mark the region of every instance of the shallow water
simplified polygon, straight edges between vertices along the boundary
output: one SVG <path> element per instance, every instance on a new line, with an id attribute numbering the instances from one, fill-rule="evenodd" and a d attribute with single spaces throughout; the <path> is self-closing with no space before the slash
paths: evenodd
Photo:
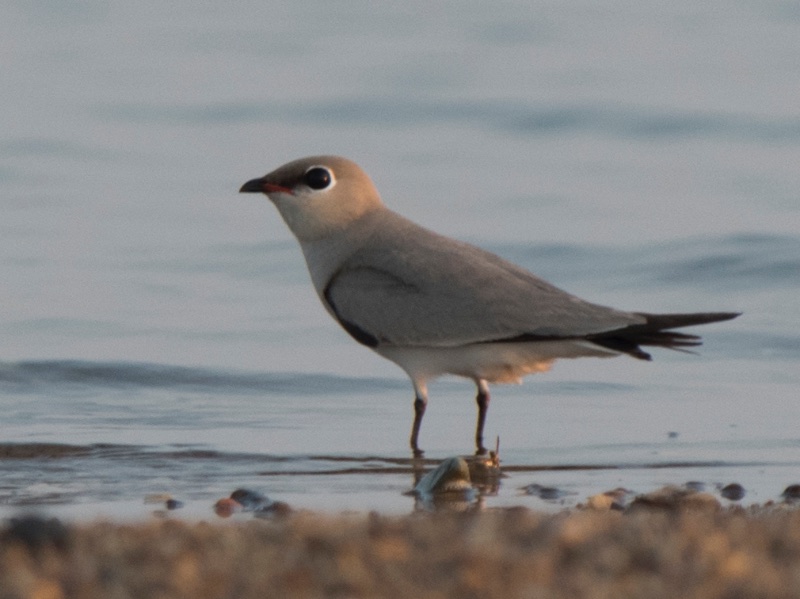
<path id="1" fill-rule="evenodd" d="M 508 475 L 485 505 L 521 504 L 555 510 L 617 486 L 643 492 L 668 483 L 704 482 L 709 490 L 733 481 L 745 486 L 744 503 L 777 499 L 786 485 L 799 482 L 798 390 L 800 381 L 800 115 L 796 100 L 800 82 L 800 13 L 783 2 L 714 5 L 641 3 L 602 10 L 591 3 L 414 5 L 229 2 L 209 7 L 88 2 L 8 2 L 0 11 L 0 73 L 4 82 L 0 162 L 0 513 L 32 508 L 82 518 L 103 514 L 130 519 L 150 513 L 143 496 L 164 491 L 187 502 L 183 513 L 207 516 L 215 500 L 245 486 L 302 508 L 411 511 L 414 474 L 406 444 L 412 418 L 410 386 L 398 369 L 353 343 L 324 312 L 312 290 L 299 250 L 268 201 L 235 193 L 241 183 L 300 155 L 328 152 L 351 156 L 368 169 L 390 207 L 434 229 L 489 248 L 591 301 L 645 311 L 741 310 L 741 319 L 701 328 L 705 343 L 698 356 L 657 350 L 652 364 L 629 359 L 565 361 L 521 386 L 495 387 L 486 433 L 501 438 L 501 459 Z M 420 441 L 430 462 L 470 452 L 475 415 L 471 384 L 447 379 L 434 384 Z M 519 489 L 535 482 L 569 492 L 554 503 L 526 495 Z"/>

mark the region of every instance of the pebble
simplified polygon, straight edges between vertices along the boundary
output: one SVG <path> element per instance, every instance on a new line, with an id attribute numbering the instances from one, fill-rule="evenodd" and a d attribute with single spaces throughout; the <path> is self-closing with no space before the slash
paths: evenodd
<path id="1" fill-rule="evenodd" d="M 171 498 L 167 500 L 166 499 L 165 504 L 167 510 L 176 510 L 184 507 L 184 503 L 182 501 Z"/>
<path id="2" fill-rule="evenodd" d="M 739 501 L 745 496 L 746 492 L 743 486 L 737 483 L 732 483 L 723 487 L 720 491 L 721 496 L 728 500 L 735 501 Z"/>
<path id="3" fill-rule="evenodd" d="M 224 498 L 217 501 L 214 505 L 214 511 L 218 517 L 226 518 L 231 516 L 236 513 L 243 511 L 243 506 L 233 499 L 229 498 Z"/>
<path id="4" fill-rule="evenodd" d="M 792 484 L 787 486 L 781 495 L 786 502 L 792 502 L 800 500 L 800 484 Z"/>

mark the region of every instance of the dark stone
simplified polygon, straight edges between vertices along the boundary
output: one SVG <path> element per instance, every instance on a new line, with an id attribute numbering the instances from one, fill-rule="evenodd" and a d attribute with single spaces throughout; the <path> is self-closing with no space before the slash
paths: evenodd
<path id="1" fill-rule="evenodd" d="M 732 483 L 723 487 L 720 491 L 721 496 L 727 499 L 732 501 L 736 501 L 740 500 L 745 496 L 746 492 L 743 486 L 737 483 Z"/>

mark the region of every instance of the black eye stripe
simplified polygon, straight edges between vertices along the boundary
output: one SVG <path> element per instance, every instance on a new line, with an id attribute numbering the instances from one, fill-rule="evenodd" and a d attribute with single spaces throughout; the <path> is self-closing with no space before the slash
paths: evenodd
<path id="1" fill-rule="evenodd" d="M 330 186 L 334 178 L 328 169 L 321 167 L 312 167 L 303 175 L 303 181 L 309 188 L 317 190 L 325 189 Z"/>

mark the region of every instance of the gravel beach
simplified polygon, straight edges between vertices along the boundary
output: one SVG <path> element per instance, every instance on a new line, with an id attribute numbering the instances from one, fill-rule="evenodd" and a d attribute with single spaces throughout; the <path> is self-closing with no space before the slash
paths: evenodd
<path id="1" fill-rule="evenodd" d="M 22 518 L 6 521 L 0 534 L 0 595 L 3 599 L 120 598 L 174 598 L 355 597 L 618 598 L 628 597 L 735 598 L 800 597 L 800 512 L 790 507 L 726 508 L 700 502 L 679 506 L 652 505 L 624 511 L 584 509 L 546 515 L 523 508 L 457 513 L 419 513 L 401 517 L 366 514 L 325 515 L 301 512 L 266 520 L 206 523 L 165 519 L 133 524 L 104 523 L 64 524 L 57 520 Z"/>

